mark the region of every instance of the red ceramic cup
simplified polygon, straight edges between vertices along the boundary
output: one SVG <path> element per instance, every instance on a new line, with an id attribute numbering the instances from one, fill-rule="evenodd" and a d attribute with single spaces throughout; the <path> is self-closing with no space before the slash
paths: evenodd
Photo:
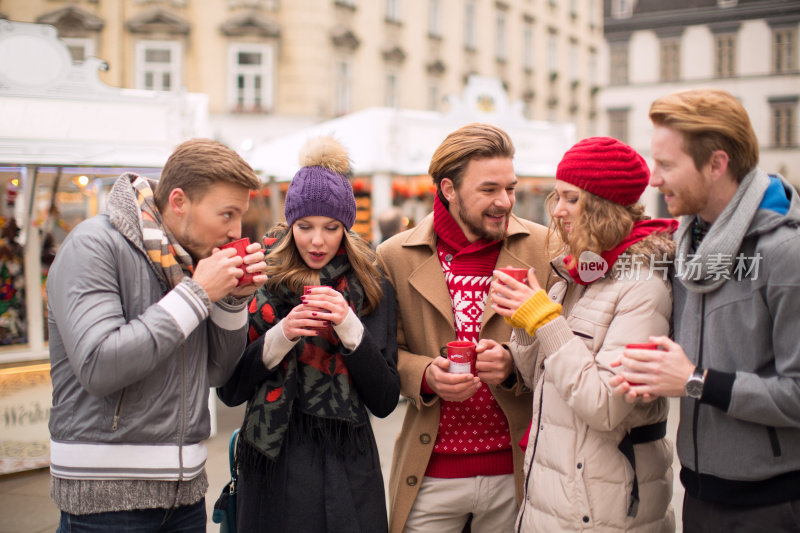
<path id="1" fill-rule="evenodd" d="M 524 268 L 510 267 L 505 267 L 503 268 L 498 268 L 498 270 L 514 278 L 514 279 L 523 283 L 527 283 L 527 279 L 528 269 Z"/>
<path id="2" fill-rule="evenodd" d="M 314 329 L 319 331 L 323 331 L 327 329 L 330 325 L 330 321 L 321 321 L 325 324 L 322 326 L 317 326 L 309 328 Z M 324 287 L 320 285 L 305 285 L 304 287 L 303 294 L 309 294 L 313 288 Z"/>
<path id="3" fill-rule="evenodd" d="M 250 242 L 249 238 L 245 237 L 225 244 L 221 248 L 223 249 L 232 248 L 236 250 L 237 255 L 243 258 L 248 254 L 246 250 L 247 246 L 249 246 Z M 238 279 L 237 287 L 248 284 L 253 282 L 254 274 L 248 272 L 244 269 L 248 266 L 243 263 L 239 266 L 243 273 L 242 277 Z"/>
<path id="4" fill-rule="evenodd" d="M 659 350 L 660 346 L 655 343 L 633 343 L 629 344 L 626 344 L 625 349 L 649 350 Z M 641 385 L 641 383 L 628 382 L 632 386 L 636 386 Z"/>
<path id="5" fill-rule="evenodd" d="M 625 349 L 651 350 L 656 350 L 660 349 L 659 345 L 655 343 L 634 343 L 632 344 L 626 344 Z"/>
<path id="6" fill-rule="evenodd" d="M 452 341 L 447 343 L 447 356 L 450 363 L 448 368 L 448 372 L 453 373 L 467 373 L 476 374 L 476 347 L 475 343 L 468 341 Z"/>

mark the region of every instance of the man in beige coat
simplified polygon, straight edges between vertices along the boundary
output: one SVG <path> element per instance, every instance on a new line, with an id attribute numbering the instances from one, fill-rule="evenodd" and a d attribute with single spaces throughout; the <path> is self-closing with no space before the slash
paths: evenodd
<path id="1" fill-rule="evenodd" d="M 460 532 L 469 520 L 473 532 L 511 530 L 521 494 L 523 452 L 518 444 L 531 420 L 531 396 L 514 369 L 510 354 L 500 343 L 509 340 L 511 328 L 485 304 L 493 269 L 500 266 L 533 267 L 546 285 L 545 227 L 512 215 L 517 181 L 512 162 L 514 147 L 505 131 L 485 124 L 469 124 L 450 134 L 435 152 L 429 170 L 437 189 L 433 212 L 414 227 L 381 244 L 377 251 L 396 290 L 398 309 L 398 364 L 402 394 L 409 399 L 403 426 L 395 444 L 390 481 L 390 532 L 415 531 Z M 477 343 L 476 375 L 448 373 L 448 359 L 439 356 L 448 342 L 459 339 Z"/>

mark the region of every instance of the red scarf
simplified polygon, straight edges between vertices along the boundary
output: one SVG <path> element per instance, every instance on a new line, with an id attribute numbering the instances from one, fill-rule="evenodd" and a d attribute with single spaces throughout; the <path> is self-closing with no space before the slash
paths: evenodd
<path id="1" fill-rule="evenodd" d="M 491 274 L 495 267 L 502 241 L 490 241 L 482 238 L 470 243 L 461 228 L 437 195 L 434 199 L 434 230 L 440 243 L 444 244 L 449 251 L 453 252 L 454 258 L 458 257 L 461 261 L 453 261 L 452 272 L 456 275 L 470 275 L 478 272 Z"/>
<path id="2" fill-rule="evenodd" d="M 488 386 L 483 385 L 472 397 L 462 402 L 451 402 L 440 400 L 441 407 L 438 433 L 425 475 L 440 478 L 460 478 L 509 474 L 513 472 L 510 433 L 505 415 L 493 396 Z M 437 252 L 445 277 L 453 308 L 456 339 L 479 342 L 487 293 L 501 248 L 502 242 L 483 239 L 470 243 L 461 228 L 437 196 L 434 201 L 434 228 L 437 238 Z M 422 392 L 433 393 L 423 379 Z"/>
<path id="3" fill-rule="evenodd" d="M 632 245 L 642 240 L 655 233 L 674 233 L 678 226 L 678 221 L 673 219 L 653 219 L 635 222 L 632 230 L 628 236 L 624 238 L 620 244 L 613 248 L 600 254 L 600 256 L 607 262 L 609 271 L 620 255 L 624 252 Z M 575 282 L 585 286 L 590 284 L 581 279 L 579 275 L 577 261 L 573 261 L 573 255 L 568 255 L 563 260 L 568 269 L 569 274 Z"/>

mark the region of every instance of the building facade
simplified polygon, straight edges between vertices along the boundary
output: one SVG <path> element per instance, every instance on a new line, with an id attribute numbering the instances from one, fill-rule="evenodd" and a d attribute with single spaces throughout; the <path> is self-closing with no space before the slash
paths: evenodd
<path id="1" fill-rule="evenodd" d="M 208 93 L 215 137 L 243 151 L 253 144 L 312 123 L 375 106 L 447 111 L 447 95 L 460 94 L 470 74 L 500 78 L 511 100 L 523 102 L 527 119 L 575 123 L 578 138 L 597 133 L 598 57 L 603 43 L 602 0 L 23 0 L 0 0 L 0 14 L 9 20 L 53 24 L 78 61 L 93 55 L 105 61 L 109 68 L 100 78 L 112 86 L 173 91 Z"/>
<path id="2" fill-rule="evenodd" d="M 667 2 L 656 0 L 604 0 L 604 31 L 607 45 L 604 55 L 608 85 L 600 92 L 599 105 L 602 109 L 600 127 L 610 135 L 625 141 L 648 156 L 652 126 L 648 118 L 649 105 L 658 97 L 679 90 L 710 87 L 723 89 L 738 97 L 748 111 L 760 144 L 760 165 L 769 172 L 779 172 L 797 187 L 800 182 L 800 3 L 795 0 L 674 0 Z M 651 192 L 650 201 L 660 214 L 666 214 L 665 205 L 658 206 L 656 195 Z"/>

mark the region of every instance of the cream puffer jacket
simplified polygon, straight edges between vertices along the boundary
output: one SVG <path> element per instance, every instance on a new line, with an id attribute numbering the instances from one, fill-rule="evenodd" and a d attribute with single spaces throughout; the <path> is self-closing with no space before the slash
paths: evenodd
<path id="1" fill-rule="evenodd" d="M 562 315 L 538 329 L 533 339 L 523 330 L 515 329 L 509 345 L 516 365 L 528 386 L 533 390 L 533 419 L 524 461 L 525 495 L 518 517 L 516 532 L 594 531 L 671 532 L 676 527 L 670 502 L 672 495 L 672 444 L 667 437 L 634 446 L 640 501 L 635 517 L 628 516 L 634 472 L 618 445 L 631 428 L 645 426 L 666 420 L 668 409 L 667 399 L 661 398 L 649 403 L 628 404 L 623 398 L 613 395 L 608 380 L 618 371 L 609 364 L 620 356 L 625 344 L 647 342 L 649 336 L 669 334 L 672 304 L 671 289 L 664 262 L 649 269 L 651 255 L 660 261 L 664 252 L 672 259 L 672 245 L 668 235 L 658 234 L 634 244 L 618 260 L 607 275 L 586 287 L 571 281 L 560 257 L 550 264 L 564 280 L 554 284 L 549 293 L 550 299 L 563 304 Z M 623 267 L 630 264 L 639 265 L 633 269 Z"/>

